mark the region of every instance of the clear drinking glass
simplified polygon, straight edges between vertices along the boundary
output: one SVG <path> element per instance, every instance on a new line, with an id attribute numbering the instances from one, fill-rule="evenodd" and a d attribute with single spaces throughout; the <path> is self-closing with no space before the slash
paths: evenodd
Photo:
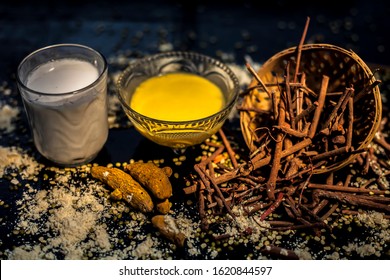
<path id="1" fill-rule="evenodd" d="M 35 51 L 22 60 L 17 69 L 17 83 L 23 102 L 36 148 L 46 158 L 60 165 L 67 166 L 74 166 L 86 163 L 95 158 L 106 142 L 108 134 L 107 101 L 107 62 L 102 54 L 86 46 L 71 44 L 60 44 L 46 47 Z"/>

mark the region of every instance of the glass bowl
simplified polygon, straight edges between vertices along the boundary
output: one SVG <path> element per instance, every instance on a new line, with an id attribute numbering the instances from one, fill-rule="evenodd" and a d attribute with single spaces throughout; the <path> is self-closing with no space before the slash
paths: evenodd
<path id="1" fill-rule="evenodd" d="M 158 144 L 176 149 L 183 149 L 187 147 L 201 143 L 219 130 L 223 124 L 236 103 L 239 91 L 239 85 L 238 80 L 234 73 L 223 63 L 217 60 L 207 56 L 191 52 L 168 52 L 151 55 L 136 61 L 128 66 L 121 74 L 117 82 L 117 93 L 123 109 L 137 130 L 145 137 Z M 164 75 L 170 73 L 185 73 L 198 75 L 208 80 L 217 86 L 221 91 L 225 100 L 223 108 L 218 112 L 209 116 L 199 119 L 180 121 L 169 121 L 156 119 L 143 115 L 136 111 L 130 106 L 131 100 L 137 87 L 144 81 L 153 77 Z"/>

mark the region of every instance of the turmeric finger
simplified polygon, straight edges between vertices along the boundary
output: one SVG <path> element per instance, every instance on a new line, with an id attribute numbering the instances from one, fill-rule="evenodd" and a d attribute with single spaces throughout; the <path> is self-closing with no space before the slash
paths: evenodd
<path id="1" fill-rule="evenodd" d="M 138 181 L 141 185 L 149 191 L 158 199 L 163 200 L 168 198 L 172 196 L 172 187 L 168 177 L 164 171 L 153 163 L 149 162 L 149 163 L 136 162 L 134 163 L 128 164 L 125 168 L 134 179 Z"/>
<path id="2" fill-rule="evenodd" d="M 185 244 L 186 236 L 181 232 L 179 230 L 176 225 L 174 218 L 170 216 L 166 215 L 157 215 L 152 218 L 152 222 L 153 226 L 157 228 L 161 235 L 173 242 L 179 247 L 183 247 Z"/>
<path id="3" fill-rule="evenodd" d="M 161 168 L 163 172 L 168 176 L 166 177 L 170 177 L 172 175 L 173 171 L 171 167 L 166 166 L 166 167 Z"/>
<path id="4" fill-rule="evenodd" d="M 91 174 L 94 178 L 98 179 L 109 186 L 113 189 L 112 197 L 116 199 L 123 199 L 129 203 L 131 207 L 141 211 L 141 212 L 146 213 L 153 211 L 154 205 L 151 197 L 145 189 L 127 173 L 119 169 L 115 168 L 109 168 L 101 166 L 93 166 L 91 169 Z"/>
<path id="5" fill-rule="evenodd" d="M 168 212 L 169 212 L 172 205 L 172 204 L 167 198 L 166 200 L 160 201 L 156 203 L 156 209 L 159 213 L 164 214 L 168 214 Z"/>

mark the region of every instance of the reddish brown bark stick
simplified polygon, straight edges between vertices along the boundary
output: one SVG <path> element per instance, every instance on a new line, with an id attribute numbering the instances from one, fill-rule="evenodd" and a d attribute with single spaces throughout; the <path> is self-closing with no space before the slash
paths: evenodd
<path id="1" fill-rule="evenodd" d="M 271 95 L 269 91 L 261 79 L 257 74 L 256 72 L 250 64 L 251 63 L 246 62 L 246 67 L 248 70 L 253 76 L 261 86 L 271 99 Z"/>
<path id="2" fill-rule="evenodd" d="M 313 138 L 316 134 L 317 127 L 320 119 L 321 113 L 323 109 L 325 102 L 326 93 L 329 81 L 329 77 L 324 75 L 322 81 L 319 95 L 318 100 L 318 106 L 315 111 L 314 114 L 310 129 L 308 135 L 309 138 Z"/>
<path id="3" fill-rule="evenodd" d="M 323 153 L 312 157 L 312 161 L 318 161 L 326 159 L 339 155 L 343 154 L 347 152 L 347 148 L 346 147 L 342 147 L 340 148 L 339 148 L 326 152 Z"/>
<path id="4" fill-rule="evenodd" d="M 201 226 L 202 230 L 207 230 L 208 228 L 208 223 L 205 210 L 205 204 L 204 191 L 203 189 L 205 188 L 204 184 L 202 189 L 202 185 L 203 183 L 201 180 L 200 182 L 201 186 L 201 190 L 199 192 L 199 199 L 198 197 L 199 205 L 199 211 L 201 223 Z"/>
<path id="5" fill-rule="evenodd" d="M 307 17 L 306 23 L 304 29 L 301 39 L 297 48 L 297 55 L 296 66 L 295 71 L 294 78 L 293 82 L 296 84 L 299 71 L 301 58 L 302 49 L 307 33 L 310 21 L 310 17 Z"/>
<path id="6" fill-rule="evenodd" d="M 282 157 L 283 141 L 283 137 L 284 135 L 280 132 L 278 132 L 272 161 L 272 165 L 270 173 L 268 182 L 267 183 L 267 194 L 269 199 L 273 201 L 274 199 L 275 201 L 275 196 L 274 192 L 276 187 L 276 183 L 278 175 L 278 173 L 280 169 L 280 161 Z M 279 104 L 279 109 L 278 126 L 283 126 L 283 125 L 285 121 L 285 105 L 283 101 L 281 100 Z"/>
<path id="7" fill-rule="evenodd" d="M 307 186 L 308 188 L 315 189 L 329 190 L 342 192 L 357 193 L 371 193 L 381 195 L 387 194 L 389 192 L 387 191 L 377 190 L 363 189 L 361 188 L 347 187 L 335 185 L 319 184 L 309 183 Z"/>
<path id="8" fill-rule="evenodd" d="M 260 220 L 262 221 L 264 220 L 272 213 L 278 208 L 283 199 L 284 195 L 284 193 L 283 192 L 279 192 L 277 198 L 273 204 L 260 216 Z"/>
<path id="9" fill-rule="evenodd" d="M 285 84 L 286 89 L 285 93 L 286 97 L 287 107 L 287 111 L 289 114 L 290 121 L 292 129 L 295 129 L 295 119 L 293 109 L 291 93 L 291 88 L 289 84 L 290 80 L 290 63 L 287 63 L 286 70 L 286 86 Z"/>
<path id="10" fill-rule="evenodd" d="M 233 167 L 236 168 L 238 167 L 238 165 L 237 161 L 235 157 L 235 153 L 231 147 L 230 143 L 227 139 L 227 138 L 222 129 L 221 130 L 220 128 L 219 133 L 228 153 L 232 163 Z"/>
<path id="11" fill-rule="evenodd" d="M 252 171 L 262 167 L 270 163 L 271 161 L 271 155 L 266 157 L 252 162 L 239 165 L 238 168 L 232 170 L 220 175 L 220 176 L 215 178 L 215 181 L 218 185 L 229 181 L 242 175 L 241 172 L 242 171 L 249 173 Z M 282 151 L 281 158 L 283 158 L 293 154 L 298 151 L 305 148 L 311 144 L 313 140 L 307 138 L 299 142 L 290 148 Z M 188 188 L 195 188 L 192 186 Z"/>
<path id="12" fill-rule="evenodd" d="M 390 206 L 386 204 L 382 203 L 379 203 L 362 198 L 357 195 L 348 194 L 339 192 L 333 192 L 322 190 L 319 191 L 319 196 L 325 197 L 329 199 L 334 199 L 339 201 L 343 203 L 348 203 L 352 205 L 358 206 L 362 206 L 380 210 L 390 212 Z"/>

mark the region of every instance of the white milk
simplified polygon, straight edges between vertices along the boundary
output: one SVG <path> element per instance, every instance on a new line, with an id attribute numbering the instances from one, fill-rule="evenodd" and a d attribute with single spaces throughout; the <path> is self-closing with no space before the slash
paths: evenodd
<path id="1" fill-rule="evenodd" d="M 51 61 L 40 66 L 28 76 L 27 85 L 30 89 L 44 93 L 66 93 L 81 89 L 91 84 L 97 80 L 99 74 L 97 68 L 88 62 L 74 59 L 61 59 L 57 60 Z"/>
<path id="2" fill-rule="evenodd" d="M 106 88 L 106 78 L 101 79 L 91 87 L 85 88 L 97 80 L 99 76 L 97 68 L 89 62 L 72 59 L 59 59 L 43 64 L 30 73 L 26 82 L 27 87 L 35 91 L 48 94 L 30 94 L 24 100 L 26 110 L 33 133 L 34 141 L 38 151 L 48 159 L 63 165 L 75 165 L 89 161 L 94 158 L 103 146 L 107 138 L 108 132 Z"/>

